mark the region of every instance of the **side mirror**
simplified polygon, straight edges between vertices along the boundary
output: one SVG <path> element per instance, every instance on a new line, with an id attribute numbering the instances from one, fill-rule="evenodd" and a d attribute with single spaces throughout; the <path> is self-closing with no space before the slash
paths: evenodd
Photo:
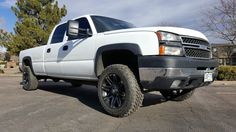
<path id="1" fill-rule="evenodd" d="M 69 38 L 77 38 L 79 34 L 79 22 L 77 21 L 69 20 L 67 23 L 68 26 L 66 34 Z"/>

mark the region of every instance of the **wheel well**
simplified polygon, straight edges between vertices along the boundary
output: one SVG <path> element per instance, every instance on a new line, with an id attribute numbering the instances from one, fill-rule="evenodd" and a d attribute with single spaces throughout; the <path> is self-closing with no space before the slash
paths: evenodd
<path id="1" fill-rule="evenodd" d="M 26 66 L 31 66 L 31 62 L 30 59 L 26 59 L 28 58 L 24 59 L 23 60 L 23 65 Z"/>
<path id="2" fill-rule="evenodd" d="M 23 68 L 25 66 L 29 66 L 33 74 L 35 75 L 32 65 L 32 62 L 30 57 L 24 57 L 22 62 Z"/>
<path id="3" fill-rule="evenodd" d="M 104 52 L 98 57 L 96 71 L 97 76 L 99 76 L 107 66 L 114 64 L 123 64 L 128 66 L 132 71 L 137 78 L 138 79 L 139 79 L 138 64 L 138 56 L 131 52 L 132 51 L 126 50 L 113 50 L 109 51 L 106 51 Z"/>

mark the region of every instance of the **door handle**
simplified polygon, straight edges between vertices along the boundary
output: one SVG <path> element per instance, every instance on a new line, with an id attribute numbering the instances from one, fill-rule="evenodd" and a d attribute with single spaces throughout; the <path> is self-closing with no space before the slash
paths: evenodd
<path id="1" fill-rule="evenodd" d="M 63 46 L 63 51 L 69 50 L 68 49 L 68 45 L 64 45 L 66 46 Z"/>
<path id="2" fill-rule="evenodd" d="M 48 48 L 47 51 L 47 53 L 50 53 L 51 52 L 51 48 Z"/>

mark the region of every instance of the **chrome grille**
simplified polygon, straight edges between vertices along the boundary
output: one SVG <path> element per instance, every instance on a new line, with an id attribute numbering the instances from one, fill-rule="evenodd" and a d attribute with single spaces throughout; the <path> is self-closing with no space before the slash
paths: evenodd
<path id="1" fill-rule="evenodd" d="M 207 41 L 196 38 L 186 37 L 181 37 L 183 46 L 184 47 L 185 55 L 185 56 L 195 58 L 204 58 L 206 59 L 211 57 L 210 46 L 210 45 Z"/>

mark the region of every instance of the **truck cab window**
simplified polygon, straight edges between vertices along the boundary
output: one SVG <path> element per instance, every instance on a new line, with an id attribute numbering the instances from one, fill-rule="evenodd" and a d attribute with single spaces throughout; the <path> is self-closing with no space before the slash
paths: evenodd
<path id="1" fill-rule="evenodd" d="M 65 22 L 64 24 L 60 25 L 56 28 L 54 32 L 51 40 L 51 44 L 58 43 L 63 41 L 64 35 L 66 30 L 66 26 L 67 26 Z"/>
<path id="2" fill-rule="evenodd" d="M 88 18 L 82 18 L 75 20 L 79 22 L 79 28 L 82 29 L 89 29 L 91 32 L 91 28 L 87 19 Z M 81 36 L 86 35 L 87 35 L 87 32 L 85 30 L 81 30 L 80 33 Z"/>

